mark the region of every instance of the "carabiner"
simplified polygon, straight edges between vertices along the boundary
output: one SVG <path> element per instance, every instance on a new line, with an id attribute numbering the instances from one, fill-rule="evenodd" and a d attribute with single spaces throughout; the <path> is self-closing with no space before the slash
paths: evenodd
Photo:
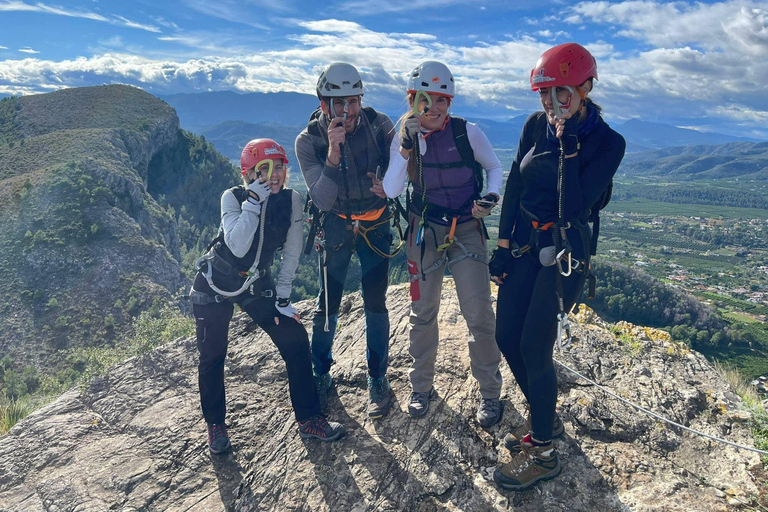
<path id="1" fill-rule="evenodd" d="M 570 345 L 572 337 L 571 332 L 570 324 L 568 320 L 567 313 L 564 312 L 557 315 L 558 322 L 557 343 L 558 350 Z"/>
<path id="2" fill-rule="evenodd" d="M 424 237 L 425 229 L 425 225 L 421 224 L 417 232 L 416 241 L 416 245 L 419 246 L 422 244 Z"/>
<path id="3" fill-rule="evenodd" d="M 573 268 L 573 263 L 572 256 L 571 252 L 566 249 L 564 249 L 557 255 L 555 260 L 557 264 L 558 270 L 562 276 L 567 277 L 571 275 Z M 567 260 L 568 264 L 567 268 L 568 268 L 567 272 L 564 272 L 562 266 L 561 261 L 565 255 L 567 251 Z"/>
<path id="4" fill-rule="evenodd" d="M 414 100 L 413 111 L 415 115 L 420 116 L 427 113 L 432 106 L 432 98 L 423 90 L 418 90 L 415 95 Z M 422 112 L 417 109 L 422 95 L 426 98 L 427 104 Z"/>

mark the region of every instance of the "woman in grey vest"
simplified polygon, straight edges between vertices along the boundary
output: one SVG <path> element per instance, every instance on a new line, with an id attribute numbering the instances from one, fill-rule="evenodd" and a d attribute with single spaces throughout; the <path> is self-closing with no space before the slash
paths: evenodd
<path id="1" fill-rule="evenodd" d="M 412 308 L 409 351 L 414 361 L 409 375 L 413 389 L 407 409 L 413 418 L 425 415 L 434 392 L 433 384 L 439 335 L 437 319 L 445 269 L 452 273 L 463 315 L 469 327 L 469 350 L 472 374 L 478 381 L 482 398 L 477 414 L 478 423 L 487 428 L 500 420 L 502 413 L 500 398 L 502 380 L 499 368 L 501 356 L 495 341 L 495 319 L 491 304 L 486 233 L 483 221 L 498 200 L 502 177 L 501 165 L 484 133 L 476 125 L 450 115 L 449 110 L 454 94 L 454 77 L 443 63 L 428 61 L 418 66 L 409 76 L 407 98 L 410 109 L 400 119 L 400 135 L 391 145 L 390 162 L 383 184 L 387 197 L 396 198 L 404 191 L 406 181 L 414 187 L 408 198 L 409 221 L 406 248 L 411 285 Z M 482 168 L 489 178 L 486 195 L 482 196 L 483 181 Z"/>

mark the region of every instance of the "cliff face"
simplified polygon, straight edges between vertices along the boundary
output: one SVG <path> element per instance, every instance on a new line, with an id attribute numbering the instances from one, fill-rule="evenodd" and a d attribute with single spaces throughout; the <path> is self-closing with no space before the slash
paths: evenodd
<path id="1" fill-rule="evenodd" d="M 184 151 L 189 143 L 172 108 L 160 100 L 134 87 L 117 85 L 63 90 L 54 93 L 3 100 L 0 108 L 0 240 L 5 252 L 0 261 L 0 292 L 6 299 L 0 309 L 4 317 L 0 330 L 0 356 L 9 355 L 22 366 L 34 365 L 47 370 L 60 364 L 64 348 L 98 345 L 118 339 L 121 329 L 156 299 L 168 300 L 187 282 L 181 270 L 181 247 L 174 211 L 151 194 L 150 165 L 156 155 Z M 193 174 L 192 166 L 180 160 L 154 170 L 154 177 L 179 181 L 178 177 Z"/>
<path id="2" fill-rule="evenodd" d="M 441 343 L 435 384 L 438 395 L 425 418 L 414 420 L 407 415 L 409 354 L 407 336 L 409 305 L 407 287 L 393 287 L 387 301 L 392 322 L 390 377 L 396 402 L 388 417 L 371 422 L 365 414 L 366 378 L 363 303 L 358 294 L 344 298 L 334 353 L 338 360 L 332 371 L 336 384 L 330 400 L 329 416 L 345 425 L 348 432 L 341 442 L 330 444 L 300 440 L 290 406 L 284 364 L 268 338 L 240 315 L 232 322 L 227 366 L 228 418 L 235 451 L 224 457 L 210 457 L 197 395 L 195 340 L 183 339 L 114 368 L 110 374 L 71 392 L 22 421 L 0 440 L 0 508 L 11 510 L 311 510 L 401 510 L 723 511 L 757 490 L 750 471 L 761 463 L 757 455 L 717 445 L 635 412 L 565 371 L 560 371 L 560 413 L 566 426 L 564 438 L 554 441 L 564 469 L 559 477 L 520 494 L 498 490 L 490 479 L 494 466 L 510 457 L 503 448 L 502 436 L 523 426 L 526 413 L 520 392 L 505 366 L 503 400 L 506 406 L 502 422 L 486 431 L 474 419 L 479 393 L 469 370 L 466 329 L 450 279 L 446 279 L 440 314 Z M 609 390 L 693 428 L 751 446 L 752 440 L 739 401 L 703 357 L 666 339 L 656 331 L 626 326 L 620 342 L 597 318 L 587 316 L 575 330 L 578 341 L 556 357 L 606 386 Z M 306 301 L 297 306 L 306 325 L 314 305 Z"/>

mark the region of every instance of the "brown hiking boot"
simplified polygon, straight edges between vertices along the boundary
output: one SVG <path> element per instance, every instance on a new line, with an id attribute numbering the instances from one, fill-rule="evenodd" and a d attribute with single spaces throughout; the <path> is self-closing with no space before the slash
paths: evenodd
<path id="1" fill-rule="evenodd" d="M 551 441 L 543 446 L 535 446 L 522 442 L 520 446 L 520 450 L 514 457 L 510 463 L 501 466 L 495 470 L 493 477 L 496 484 L 505 489 L 519 491 L 525 490 L 539 481 L 551 479 L 557 476 L 562 469 Z"/>
<path id="2" fill-rule="evenodd" d="M 511 433 L 504 436 L 504 446 L 513 454 L 519 452 L 521 439 L 513 434 Z M 561 436 L 564 432 L 564 426 L 562 420 L 556 412 L 554 416 L 552 434 L 552 438 Z M 528 433 L 525 437 L 529 437 L 529 433 L 531 432 L 531 418 L 529 413 L 523 430 Z"/>

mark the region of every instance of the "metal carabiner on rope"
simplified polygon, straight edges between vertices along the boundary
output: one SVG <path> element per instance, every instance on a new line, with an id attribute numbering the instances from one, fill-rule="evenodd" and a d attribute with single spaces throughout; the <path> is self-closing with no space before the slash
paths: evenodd
<path id="1" fill-rule="evenodd" d="M 570 276 L 574 267 L 572 257 L 572 253 L 566 248 L 561 251 L 556 257 L 555 260 L 559 271 L 562 276 L 566 277 Z M 564 271 L 561 261 L 565 258 L 567 252 L 567 271 Z"/>
<path id="2" fill-rule="evenodd" d="M 558 348 L 561 349 L 566 346 L 570 344 L 571 340 L 571 333 L 570 324 L 567 315 L 564 311 L 563 313 L 558 314 Z"/>

